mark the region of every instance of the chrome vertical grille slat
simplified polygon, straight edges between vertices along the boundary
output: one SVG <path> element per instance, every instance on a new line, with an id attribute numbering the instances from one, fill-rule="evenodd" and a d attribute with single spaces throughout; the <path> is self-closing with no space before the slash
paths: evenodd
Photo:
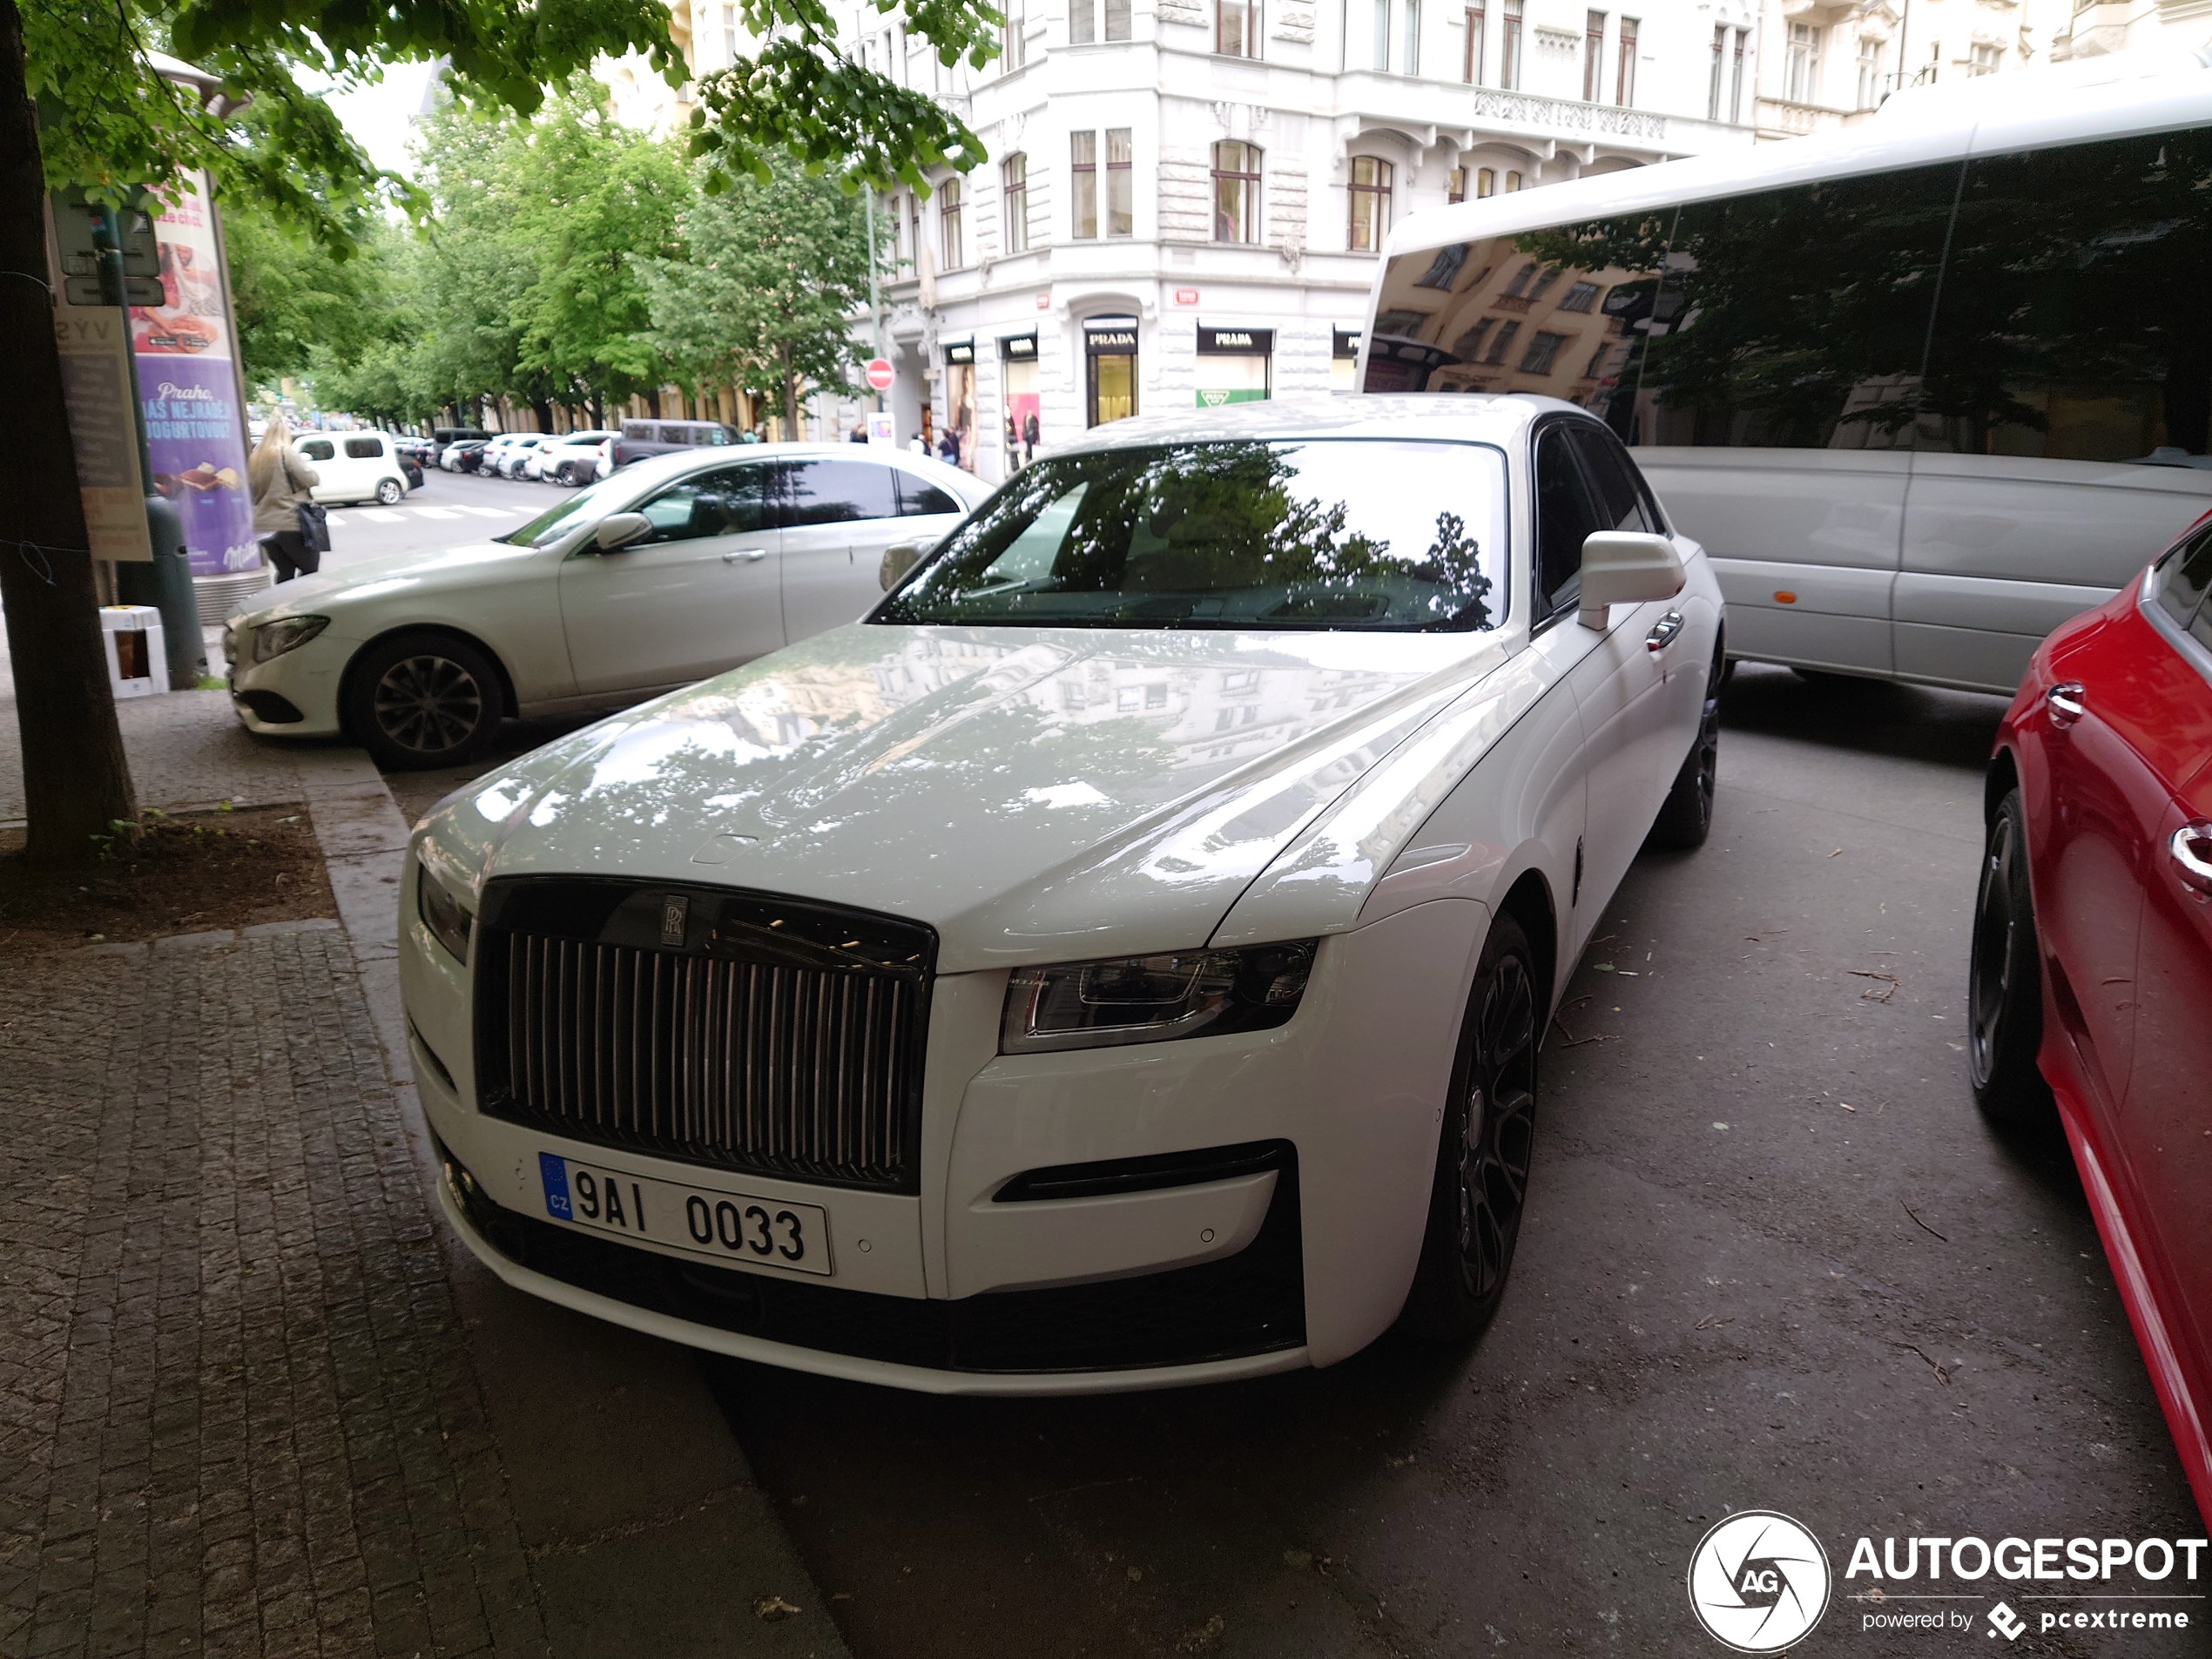
<path id="1" fill-rule="evenodd" d="M 503 985 L 488 988 L 483 1053 L 505 1061 L 486 1096 L 487 1109 L 571 1138 L 655 1151 L 698 1163 L 847 1184 L 901 1187 L 911 1171 L 909 1103 L 918 999 L 913 976 L 868 968 L 819 968 L 513 932 L 502 941 Z"/>

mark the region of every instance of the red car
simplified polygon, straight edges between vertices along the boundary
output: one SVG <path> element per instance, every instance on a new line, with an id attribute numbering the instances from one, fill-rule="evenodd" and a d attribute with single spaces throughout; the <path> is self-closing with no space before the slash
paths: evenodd
<path id="1" fill-rule="evenodd" d="M 2055 1108 L 2200 1510 L 2212 1519 L 2212 515 L 2208 515 L 2121 595 L 2057 630 L 2036 651 L 2000 731 L 1985 792 L 1987 840 L 1977 899 L 1970 981 L 1970 1075 L 1981 1109 L 1999 1124 L 2028 1123 Z"/>

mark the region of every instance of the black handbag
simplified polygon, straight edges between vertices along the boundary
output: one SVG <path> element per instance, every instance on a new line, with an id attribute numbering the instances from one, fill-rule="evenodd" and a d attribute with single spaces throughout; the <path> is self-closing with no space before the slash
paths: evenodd
<path id="1" fill-rule="evenodd" d="M 297 504 L 300 533 L 307 548 L 315 553 L 327 553 L 332 550 L 327 509 L 320 503 L 303 502 Z"/>

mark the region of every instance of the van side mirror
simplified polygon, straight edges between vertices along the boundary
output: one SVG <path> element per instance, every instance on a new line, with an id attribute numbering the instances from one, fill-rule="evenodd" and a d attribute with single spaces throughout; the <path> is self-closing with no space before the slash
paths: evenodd
<path id="1" fill-rule="evenodd" d="M 1601 631 L 1608 625 L 1609 606 L 1617 604 L 1638 604 L 1673 597 L 1681 592 L 1687 580 L 1683 562 L 1669 537 L 1648 533 L 1611 531 L 1593 533 L 1584 540 L 1581 566 L 1580 623 Z"/>
<path id="2" fill-rule="evenodd" d="M 921 561 L 926 550 L 921 543 L 897 543 L 887 548 L 882 556 L 879 572 L 880 587 L 887 593 Z"/>
<path id="3" fill-rule="evenodd" d="M 652 529 L 651 521 L 641 513 L 623 512 L 610 515 L 600 523 L 595 533 L 594 539 L 598 550 L 610 552 L 622 550 L 650 534 Z"/>

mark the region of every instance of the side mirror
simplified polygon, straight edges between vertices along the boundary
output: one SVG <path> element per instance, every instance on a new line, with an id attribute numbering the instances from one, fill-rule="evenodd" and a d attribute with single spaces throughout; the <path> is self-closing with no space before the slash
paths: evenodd
<path id="1" fill-rule="evenodd" d="M 1585 538 L 1581 565 L 1580 620 L 1583 625 L 1602 631 L 1608 625 L 1608 607 L 1615 604 L 1638 604 L 1673 597 L 1681 592 L 1687 580 L 1684 564 L 1669 538 L 1654 533 L 1596 532 Z"/>
<path id="2" fill-rule="evenodd" d="M 632 544 L 652 531 L 652 522 L 641 513 L 624 512 L 610 515 L 597 525 L 594 538 L 597 549 L 602 551 L 616 551 Z"/>
<path id="3" fill-rule="evenodd" d="M 921 561 L 926 550 L 921 543 L 897 543 L 886 549 L 880 565 L 879 577 L 880 588 L 887 593 Z"/>

